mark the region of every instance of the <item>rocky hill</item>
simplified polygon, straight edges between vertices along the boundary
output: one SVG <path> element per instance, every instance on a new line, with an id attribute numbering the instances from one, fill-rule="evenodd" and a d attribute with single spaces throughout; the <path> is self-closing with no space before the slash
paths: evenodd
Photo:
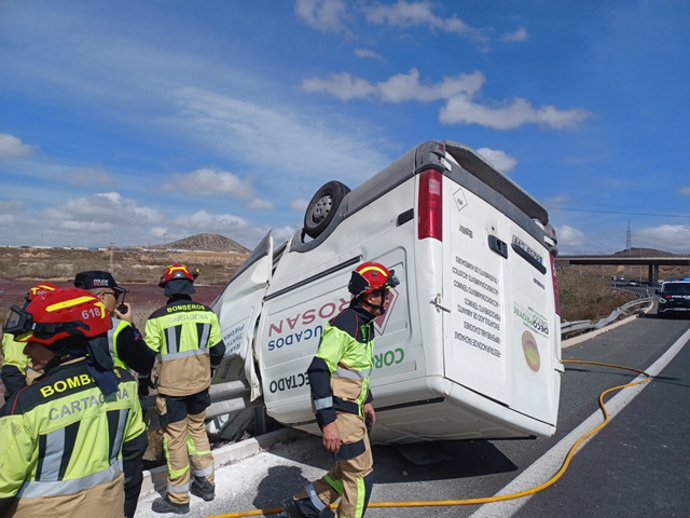
<path id="1" fill-rule="evenodd" d="M 249 250 L 233 240 L 222 235 L 218 234 L 201 233 L 179 240 L 170 243 L 153 246 L 152 248 L 164 250 L 193 250 L 216 251 L 227 251 L 241 253 L 247 253 Z"/>
<path id="2" fill-rule="evenodd" d="M 613 254 L 614 256 L 637 257 L 671 257 L 675 255 L 675 254 L 666 251 L 650 248 L 643 248 L 631 247 L 631 248 L 620 251 Z"/>

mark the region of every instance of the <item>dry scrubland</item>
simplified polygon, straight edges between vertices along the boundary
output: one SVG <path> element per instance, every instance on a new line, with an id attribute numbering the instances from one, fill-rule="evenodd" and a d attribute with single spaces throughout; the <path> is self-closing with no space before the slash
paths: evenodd
<path id="1" fill-rule="evenodd" d="M 202 272 L 197 282 L 196 300 L 209 305 L 221 292 L 229 280 L 248 256 L 248 252 L 224 251 L 212 251 L 204 252 L 190 251 L 180 252 L 154 251 L 148 252 L 124 250 L 104 251 L 32 249 L 0 247 L 0 314 L 3 318 L 11 304 L 21 303 L 25 292 L 38 280 L 48 280 L 63 286 L 70 286 L 76 272 L 87 270 L 111 270 L 118 282 L 128 289 L 127 300 L 133 307 L 135 324 L 142 330 L 147 318 L 154 309 L 162 305 L 165 300 L 161 289 L 157 287 L 157 282 L 164 267 L 178 261 L 198 267 Z M 627 279 L 646 279 L 646 268 L 620 270 L 615 267 L 591 267 L 571 266 L 558 271 L 562 318 L 569 321 L 588 319 L 595 320 L 608 316 L 615 308 L 636 297 L 612 289 L 609 284 L 611 276 L 624 274 Z M 661 270 L 662 278 L 682 276 L 687 273 L 678 268 Z"/>
<path id="2" fill-rule="evenodd" d="M 623 276 L 628 280 L 646 282 L 648 273 L 647 266 L 618 267 L 614 266 L 569 266 L 558 270 L 558 277 L 562 319 L 566 321 L 587 320 L 596 320 L 609 316 L 612 311 L 627 302 L 638 297 L 633 294 L 614 290 L 610 285 L 612 276 Z M 680 267 L 660 267 L 660 279 L 669 279 L 675 277 L 683 277 L 688 275 L 687 269 Z"/>
<path id="3" fill-rule="evenodd" d="M 50 280 L 60 285 L 69 286 L 76 273 L 85 270 L 111 270 L 118 282 L 130 290 L 126 299 L 134 305 L 136 323 L 143 327 L 146 316 L 163 302 L 162 291 L 156 286 L 163 267 L 178 261 L 198 267 L 202 271 L 197 283 L 197 297 L 201 302 L 210 303 L 220 292 L 248 256 L 248 252 L 222 251 L 186 251 L 182 252 L 117 250 L 109 251 L 33 249 L 0 247 L 0 313 L 3 317 L 10 305 L 19 302 L 28 288 L 37 280 Z M 625 269 L 609 266 L 596 267 L 571 266 L 558 270 L 562 316 L 564 320 L 598 319 L 603 317 L 635 296 L 614 290 L 609 285 L 611 276 L 625 275 L 626 279 L 646 280 L 647 268 L 629 267 Z M 661 278 L 668 278 L 687 274 L 680 268 L 661 268 Z"/>
<path id="4" fill-rule="evenodd" d="M 198 267 L 202 273 L 197 282 L 197 297 L 201 302 L 210 303 L 220 292 L 248 256 L 249 252 L 223 251 L 185 251 L 181 252 L 116 250 L 96 251 L 76 250 L 34 249 L 0 247 L 0 313 L 3 317 L 10 304 L 19 302 L 28 288 L 37 280 L 48 280 L 68 287 L 76 273 L 85 270 L 111 270 L 118 282 L 130 290 L 126 299 L 135 306 L 136 322 L 143 327 L 143 322 L 153 309 L 163 302 L 162 292 L 156 285 L 164 267 L 178 261 Z M 612 276 L 624 275 L 626 279 L 645 280 L 647 273 L 646 267 L 627 267 L 624 271 L 621 267 L 605 266 L 596 267 L 571 266 L 558 270 L 562 316 L 564 320 L 598 319 L 607 316 L 612 310 L 635 297 L 612 289 L 609 284 Z M 661 268 L 661 278 L 683 276 L 688 274 L 681 268 Z"/>
<path id="5" fill-rule="evenodd" d="M 163 304 L 165 300 L 161 289 L 156 285 L 164 267 L 178 261 L 193 265 L 201 270 L 195 297 L 198 301 L 209 304 L 222 292 L 223 288 L 248 256 L 248 252 L 167 252 L 54 250 L 17 249 L 0 247 L 0 314 L 2 318 L 11 304 L 20 303 L 26 291 L 36 280 L 49 280 L 63 286 L 70 286 L 76 272 L 88 270 L 108 270 L 113 272 L 117 281 L 129 290 L 127 300 L 133 307 L 135 324 L 142 330 L 147 318 L 153 310 Z M 646 275 L 646 269 L 622 271 L 614 267 L 584 267 L 572 266 L 558 271 L 563 320 L 599 319 L 607 316 L 617 307 L 635 296 L 610 289 L 610 276 L 624 274 L 629 279 L 643 279 Z M 162 437 L 159 431 L 149 431 L 149 448 L 145 455 L 146 464 L 155 465 L 162 463 Z M 662 278 L 684 275 L 681 269 L 662 271 Z M 4 388 L 0 381 L 0 406 L 4 401 Z"/>

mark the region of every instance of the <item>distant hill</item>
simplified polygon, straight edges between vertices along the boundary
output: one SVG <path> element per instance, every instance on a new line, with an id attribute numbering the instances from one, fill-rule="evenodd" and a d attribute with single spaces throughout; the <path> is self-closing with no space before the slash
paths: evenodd
<path id="1" fill-rule="evenodd" d="M 677 255 L 669 252 L 651 248 L 640 248 L 632 247 L 632 248 L 620 251 L 613 254 L 614 256 L 637 257 L 671 257 Z"/>
<path id="2" fill-rule="evenodd" d="M 240 253 L 249 253 L 248 249 L 231 239 L 219 234 L 202 233 L 169 243 L 152 246 L 151 248 L 160 249 L 202 250 L 215 251 L 228 251 Z"/>

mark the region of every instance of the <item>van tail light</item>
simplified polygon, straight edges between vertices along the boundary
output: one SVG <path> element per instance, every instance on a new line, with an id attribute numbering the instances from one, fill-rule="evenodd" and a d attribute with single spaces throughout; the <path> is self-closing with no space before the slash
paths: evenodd
<path id="1" fill-rule="evenodd" d="M 550 256 L 551 264 L 552 286 L 553 284 L 554 298 L 555 310 L 559 317 L 561 316 L 561 310 L 559 288 L 557 274 L 556 269 L 556 265 L 555 254 L 551 253 Z"/>
<path id="2" fill-rule="evenodd" d="M 418 235 L 418 239 L 432 238 L 442 241 L 443 216 L 442 205 L 442 181 L 443 177 L 442 173 L 434 169 L 430 169 L 420 174 L 419 202 Z"/>

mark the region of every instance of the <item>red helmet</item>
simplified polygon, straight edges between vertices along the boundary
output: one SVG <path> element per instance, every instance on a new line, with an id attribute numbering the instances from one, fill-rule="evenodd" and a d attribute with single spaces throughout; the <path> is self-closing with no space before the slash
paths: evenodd
<path id="1" fill-rule="evenodd" d="M 399 285 L 399 281 L 394 271 L 389 269 L 377 262 L 365 262 L 359 266 L 352 272 L 348 287 L 349 292 L 356 297 L 365 294 L 372 293 L 378 290 L 394 287 Z"/>
<path id="2" fill-rule="evenodd" d="M 83 337 L 89 339 L 105 334 L 112 327 L 112 322 L 103 304 L 92 294 L 84 290 L 73 288 L 66 288 L 48 292 L 35 298 L 24 308 L 13 305 L 3 328 L 7 333 L 12 333 L 17 341 L 26 342 L 33 342 L 48 346 L 66 338 L 75 337 Z"/>
<path id="3" fill-rule="evenodd" d="M 188 280 L 192 282 L 198 277 L 199 273 L 198 268 L 191 268 L 186 265 L 179 263 L 175 263 L 164 270 L 159 282 L 159 287 L 164 287 L 169 282 L 173 280 Z"/>
<path id="4" fill-rule="evenodd" d="M 30 288 L 30 290 L 26 294 L 25 299 L 28 303 L 36 298 L 36 297 L 44 295 L 50 292 L 55 291 L 60 289 L 60 287 L 53 283 L 49 282 L 42 282 Z"/>

